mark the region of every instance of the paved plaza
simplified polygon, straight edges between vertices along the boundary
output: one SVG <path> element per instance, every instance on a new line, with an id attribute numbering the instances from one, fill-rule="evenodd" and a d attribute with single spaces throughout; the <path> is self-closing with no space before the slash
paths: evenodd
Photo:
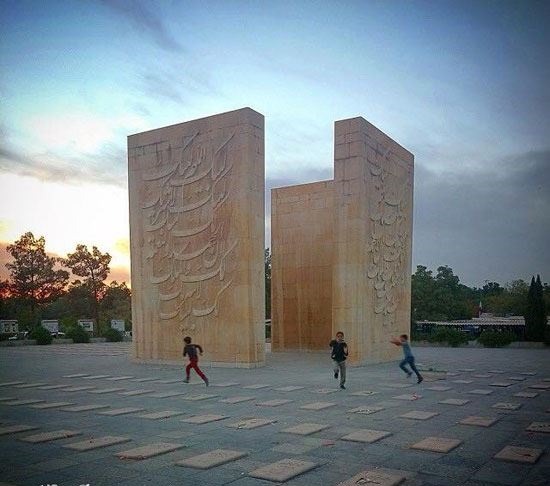
<path id="1" fill-rule="evenodd" d="M 550 352 L 545 349 L 486 349 L 416 348 L 417 361 L 427 370 L 423 384 L 406 378 L 394 362 L 348 369 L 347 390 L 339 390 L 327 353 L 267 353 L 267 367 L 256 369 L 204 368 L 212 383 L 208 388 L 194 374 L 190 384 L 182 383 L 182 367 L 133 363 L 128 359 L 129 343 L 104 343 L 0 348 L 0 485 L 32 486 L 49 485 L 67 486 L 196 485 L 206 486 L 230 484 L 235 486 L 287 484 L 308 486 L 357 485 L 535 485 L 550 484 Z"/>

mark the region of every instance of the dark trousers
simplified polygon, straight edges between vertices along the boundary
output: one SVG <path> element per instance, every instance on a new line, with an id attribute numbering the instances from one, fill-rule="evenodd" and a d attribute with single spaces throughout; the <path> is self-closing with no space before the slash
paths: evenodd
<path id="1" fill-rule="evenodd" d="M 198 366 L 198 359 L 196 358 L 190 358 L 190 362 L 189 363 L 186 367 L 186 376 L 188 380 L 190 376 L 190 369 L 194 369 L 199 376 L 205 381 L 206 381 L 206 377 L 203 372 L 202 372 Z"/>
<path id="2" fill-rule="evenodd" d="M 412 357 L 407 357 L 400 362 L 399 367 L 409 376 L 410 372 L 406 367 L 407 363 L 409 365 L 411 369 L 416 375 L 420 380 L 421 376 L 415 365 L 415 361 L 414 357 L 410 356 Z"/>

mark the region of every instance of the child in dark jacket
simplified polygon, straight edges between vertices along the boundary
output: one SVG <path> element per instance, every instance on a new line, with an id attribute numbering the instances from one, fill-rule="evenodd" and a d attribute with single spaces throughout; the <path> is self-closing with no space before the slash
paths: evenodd
<path id="1" fill-rule="evenodd" d="M 202 378 L 207 386 L 209 385 L 209 380 L 204 374 L 198 366 L 198 359 L 199 361 L 197 350 L 198 350 L 201 356 L 203 354 L 203 350 L 201 346 L 197 344 L 191 344 L 192 339 L 188 335 L 184 339 L 183 357 L 188 356 L 189 358 L 189 363 L 186 367 L 186 378 L 184 381 L 185 383 L 189 383 L 190 374 L 190 370 L 194 369 L 198 375 Z"/>
<path id="2" fill-rule="evenodd" d="M 348 355 L 348 348 L 346 343 L 344 340 L 344 333 L 340 331 L 336 333 L 336 339 L 331 341 L 329 345 L 332 349 L 331 353 L 331 357 L 334 363 L 334 378 L 336 379 L 340 376 L 340 388 L 345 390 L 346 372 L 346 359 Z"/>

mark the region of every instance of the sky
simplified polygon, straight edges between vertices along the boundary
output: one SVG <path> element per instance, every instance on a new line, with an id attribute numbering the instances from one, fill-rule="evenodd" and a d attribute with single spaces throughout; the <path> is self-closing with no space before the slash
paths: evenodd
<path id="1" fill-rule="evenodd" d="M 7 278 L 5 246 L 29 231 L 46 239 L 46 251 L 62 256 L 73 251 L 79 242 L 112 254 L 112 278 L 129 280 L 129 244 L 126 139 L 127 135 L 248 106 L 265 115 L 266 213 L 266 247 L 270 247 L 269 188 L 333 178 L 334 120 L 363 116 L 415 155 L 413 267 L 449 265 L 464 285 L 481 286 L 487 281 L 506 283 L 540 273 L 543 281 L 550 281 L 550 6 L 550 1 L 421 1 L 199 1 L 91 0 L 79 2 L 4 0 L 0 4 L 0 278 Z"/>

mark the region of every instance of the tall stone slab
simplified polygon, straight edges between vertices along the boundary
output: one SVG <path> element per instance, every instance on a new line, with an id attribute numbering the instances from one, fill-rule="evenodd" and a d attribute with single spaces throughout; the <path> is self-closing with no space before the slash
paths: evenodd
<path id="1" fill-rule="evenodd" d="M 220 366 L 255 367 L 264 364 L 264 314 L 265 310 L 264 273 L 264 116 L 248 108 L 238 110 L 128 136 L 131 265 L 134 356 L 139 360 L 181 361 L 183 336 L 188 335 L 205 348 L 204 360 Z"/>
<path id="2" fill-rule="evenodd" d="M 301 349 L 326 349 L 332 333 L 332 315 L 333 207 L 333 181 L 322 181 L 315 183 L 272 189 L 272 212 L 271 216 L 272 254 L 272 344 L 272 350 L 280 350 L 288 348 Z"/>
<path id="3" fill-rule="evenodd" d="M 375 362 L 393 360 L 399 355 L 400 349 L 388 344 L 389 336 L 409 332 L 411 295 L 410 290 L 412 243 L 413 172 L 414 156 L 362 117 L 335 122 L 334 185 L 334 252 L 332 313 L 334 330 L 343 330 L 351 346 L 350 362 L 355 363 L 366 361 Z"/>

